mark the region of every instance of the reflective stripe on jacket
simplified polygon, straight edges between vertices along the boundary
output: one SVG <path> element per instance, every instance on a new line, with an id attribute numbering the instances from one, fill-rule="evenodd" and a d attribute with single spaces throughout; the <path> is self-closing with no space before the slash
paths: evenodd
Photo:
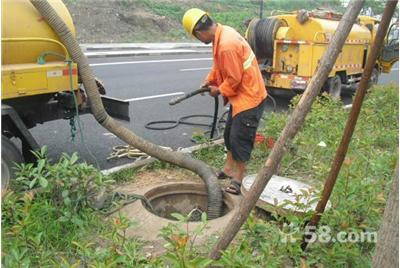
<path id="1" fill-rule="evenodd" d="M 266 97 L 267 93 L 261 73 L 253 52 L 245 39 L 231 27 L 218 24 L 213 43 L 213 58 L 214 60 L 212 69 L 206 79 L 213 85 L 218 86 L 222 95 L 227 98 L 233 107 L 232 116 L 244 111 L 258 106 Z"/>

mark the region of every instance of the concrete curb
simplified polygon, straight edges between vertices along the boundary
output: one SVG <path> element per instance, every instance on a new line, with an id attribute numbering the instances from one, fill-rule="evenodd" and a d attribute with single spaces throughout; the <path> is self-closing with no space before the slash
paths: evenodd
<path id="1" fill-rule="evenodd" d="M 207 45 L 200 43 L 172 43 L 120 43 L 98 44 L 82 44 L 80 45 L 83 51 L 103 51 L 122 50 L 151 49 L 149 50 L 160 49 L 181 49 L 188 48 L 192 49 L 197 48 L 211 48 L 211 45 Z"/>
<path id="2" fill-rule="evenodd" d="M 115 57 L 139 56 L 149 56 L 170 55 L 193 54 L 210 54 L 212 50 L 206 50 L 178 49 L 160 49 L 158 50 L 140 50 L 118 51 L 110 51 L 88 52 L 84 52 L 85 55 L 89 58 Z"/>
<path id="3" fill-rule="evenodd" d="M 109 169 L 101 170 L 101 173 L 105 175 L 109 175 L 120 171 L 132 168 L 136 168 L 145 165 L 149 164 L 153 162 L 158 159 L 152 157 L 148 157 L 148 158 L 142 160 L 134 161 L 133 163 L 129 163 L 111 168 Z M 219 139 L 208 143 L 206 143 L 180 149 L 179 152 L 187 154 L 189 154 L 193 152 L 201 149 L 208 148 L 219 145 L 223 145 L 224 141 L 223 139 Z"/>
<path id="4" fill-rule="evenodd" d="M 162 55 L 169 55 L 192 54 L 204 54 L 211 53 L 211 45 L 208 45 L 200 43 L 188 43 L 190 42 L 182 43 L 173 43 L 170 42 L 166 43 L 122 43 L 96 44 L 80 44 L 82 50 L 88 58 L 116 57 L 139 56 L 149 56 L 153 55 L 157 56 Z"/>

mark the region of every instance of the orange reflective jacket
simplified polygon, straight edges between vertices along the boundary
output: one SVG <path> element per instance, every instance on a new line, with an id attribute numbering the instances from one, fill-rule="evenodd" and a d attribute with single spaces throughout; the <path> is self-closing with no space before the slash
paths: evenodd
<path id="1" fill-rule="evenodd" d="M 261 73 L 255 56 L 247 42 L 244 38 L 231 27 L 218 24 L 213 43 L 213 58 L 214 60 L 212 69 L 208 75 L 206 80 L 212 85 L 218 86 L 222 95 L 227 98 L 233 107 L 232 116 L 244 111 L 258 106 L 266 97 L 267 93 Z"/>

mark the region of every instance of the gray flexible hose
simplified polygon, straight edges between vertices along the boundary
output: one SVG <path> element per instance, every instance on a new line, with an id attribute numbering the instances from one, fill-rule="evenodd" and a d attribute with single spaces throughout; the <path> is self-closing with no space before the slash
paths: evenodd
<path id="1" fill-rule="evenodd" d="M 255 54 L 257 59 L 272 59 L 274 50 L 274 46 L 275 34 L 281 23 L 278 19 L 272 18 L 265 18 L 263 19 L 253 19 L 250 23 L 248 29 L 247 38 L 250 45 Z"/>
<path id="2" fill-rule="evenodd" d="M 222 192 L 217 179 L 216 175 L 211 167 L 199 160 L 194 159 L 187 155 L 177 152 L 168 151 L 138 136 L 131 131 L 120 124 L 107 114 L 105 110 L 98 91 L 94 76 L 90 68 L 86 57 L 82 52 L 80 47 L 77 41 L 67 26 L 47 1 L 29 0 L 33 5 L 57 34 L 67 49 L 73 60 L 78 66 L 80 75 L 90 102 L 92 112 L 96 120 L 105 128 L 125 142 L 154 157 L 159 159 L 192 171 L 199 175 L 203 180 L 207 186 L 208 196 L 208 216 L 210 220 L 219 217 L 222 212 Z"/>

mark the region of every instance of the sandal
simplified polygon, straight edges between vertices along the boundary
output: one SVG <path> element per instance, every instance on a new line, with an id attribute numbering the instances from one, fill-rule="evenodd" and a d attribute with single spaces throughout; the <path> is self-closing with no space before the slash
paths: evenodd
<path id="1" fill-rule="evenodd" d="M 222 170 L 216 173 L 216 175 L 218 180 L 231 179 L 232 179 L 232 177 L 228 175 L 223 171 Z"/>
<path id="2" fill-rule="evenodd" d="M 241 186 L 241 182 L 234 180 L 232 180 L 230 184 L 225 190 L 227 192 L 235 195 L 239 195 L 241 193 L 240 190 Z"/>

